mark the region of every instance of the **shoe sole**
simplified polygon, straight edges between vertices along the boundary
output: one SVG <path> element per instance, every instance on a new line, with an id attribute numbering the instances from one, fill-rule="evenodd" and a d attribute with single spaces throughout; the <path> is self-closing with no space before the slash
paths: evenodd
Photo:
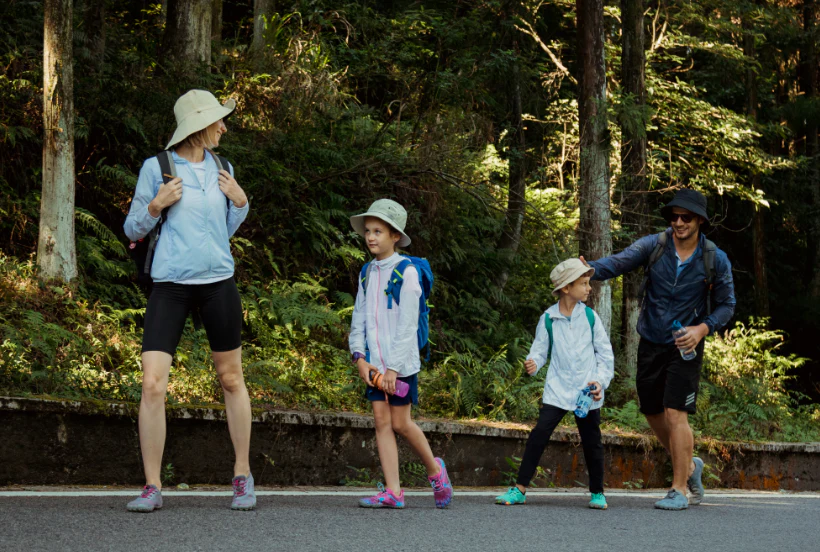
<path id="1" fill-rule="evenodd" d="M 658 509 L 668 511 L 680 511 L 688 509 L 688 504 L 687 506 L 679 507 L 667 507 L 655 505 L 655 508 Z"/>
<path id="2" fill-rule="evenodd" d="M 589 505 L 589 508 L 592 509 L 600 510 L 604 510 L 608 509 L 608 505 L 599 506 L 597 505 Z"/>
<path id="3" fill-rule="evenodd" d="M 254 506 L 244 507 L 236 507 L 232 506 L 230 510 L 237 511 L 250 511 L 255 509 L 257 505 L 252 505 Z"/>
<path id="4" fill-rule="evenodd" d="M 127 508 L 127 511 L 137 513 L 150 513 L 157 510 L 161 510 L 162 508 L 160 505 L 159 507 L 155 507 L 151 509 L 149 509 Z"/>
<path id="5" fill-rule="evenodd" d="M 512 502 L 500 501 L 496 501 L 495 504 L 498 505 L 507 506 L 518 505 L 522 505 L 526 503 L 524 502 Z"/>
<path id="6" fill-rule="evenodd" d="M 359 503 L 359 507 L 363 508 L 372 509 L 403 509 L 406 507 L 403 505 L 385 505 L 381 504 L 377 505 L 366 505 Z"/>

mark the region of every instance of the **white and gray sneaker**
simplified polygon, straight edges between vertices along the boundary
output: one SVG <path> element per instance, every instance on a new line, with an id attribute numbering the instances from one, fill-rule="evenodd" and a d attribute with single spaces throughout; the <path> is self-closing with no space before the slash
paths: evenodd
<path id="1" fill-rule="evenodd" d="M 136 512 L 146 513 L 161 509 L 163 505 L 163 502 L 161 492 L 155 485 L 145 485 L 140 496 L 127 504 L 127 511 Z"/>
<path id="2" fill-rule="evenodd" d="M 687 480 L 687 485 L 689 492 L 689 505 L 698 505 L 702 502 L 705 492 L 705 491 L 702 481 L 702 477 L 704 466 L 703 460 L 698 457 L 693 457 L 693 461 L 695 468 L 693 472 Z"/>
<path id="3" fill-rule="evenodd" d="M 232 480 L 233 492 L 233 499 L 231 507 L 232 510 L 253 510 L 256 506 L 256 499 L 253 476 L 249 474 L 248 477 L 242 476 L 237 476 Z"/>

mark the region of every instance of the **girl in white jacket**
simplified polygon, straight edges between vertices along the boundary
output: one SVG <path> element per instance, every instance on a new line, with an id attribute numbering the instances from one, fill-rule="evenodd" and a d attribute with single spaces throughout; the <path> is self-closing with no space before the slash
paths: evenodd
<path id="1" fill-rule="evenodd" d="M 405 209 L 395 201 L 383 198 L 373 203 L 367 212 L 351 217 L 351 226 L 365 238 L 368 249 L 374 258 L 365 270 L 365 276 L 359 283 L 349 338 L 350 351 L 361 378 L 367 383 L 366 398 L 372 402 L 375 421 L 377 447 L 387 488 L 379 484 L 379 494 L 360 500 L 359 506 L 370 508 L 404 508 L 405 502 L 399 479 L 399 466 L 396 433 L 405 438 L 426 467 L 429 482 L 433 488 L 436 506 L 441 509 L 449 505 L 453 491 L 443 460 L 434 456 L 424 433 L 411 419 L 411 404 L 418 404 L 418 373 L 421 365 L 417 337 L 418 323 L 422 291 L 417 268 L 411 264 L 399 275 L 397 268 L 404 258 L 396 252 L 396 247 L 407 247 L 411 241 L 404 231 L 407 215 Z M 397 277 L 404 279 L 397 302 L 385 293 L 389 280 Z M 398 380 L 410 389 L 403 397 L 396 394 Z M 370 373 L 381 374 L 380 389 L 374 386 Z"/>
<path id="2" fill-rule="evenodd" d="M 592 397 L 594 401 L 586 417 L 575 419 L 580 434 L 590 481 L 591 500 L 589 506 L 596 509 L 606 509 L 607 505 L 603 492 L 604 458 L 600 427 L 600 408 L 603 403 L 604 391 L 609 385 L 614 374 L 614 357 L 607 333 L 596 313 L 584 305 L 591 289 L 589 281 L 594 271 L 576 258 L 561 262 L 550 275 L 554 287 L 553 294 L 559 297 L 559 302 L 550 307 L 540 318 L 535 337 L 525 364 L 526 373 L 533 376 L 545 363 L 550 362 L 543 395 L 543 402 L 537 424 L 529 436 L 517 479 L 517 484 L 495 500 L 497 504 L 507 505 L 522 504 L 526 501 L 526 489 L 532 479 L 544 450 L 555 428 L 567 412 L 575 410 L 578 394 L 587 386 L 593 386 Z"/>

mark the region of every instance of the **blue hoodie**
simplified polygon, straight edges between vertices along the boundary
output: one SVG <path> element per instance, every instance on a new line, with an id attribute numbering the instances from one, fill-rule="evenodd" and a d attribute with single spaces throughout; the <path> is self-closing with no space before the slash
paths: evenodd
<path id="1" fill-rule="evenodd" d="M 685 327 L 706 323 L 710 334 L 724 327 L 733 316 L 736 303 L 731 266 L 727 256 L 722 250 L 717 249 L 715 259 L 715 278 L 711 304 L 712 315 L 706 316 L 706 277 L 702 251 L 706 238 L 700 233 L 697 249 L 682 267 L 678 275 L 678 260 L 671 229 L 668 228 L 665 252 L 652 268 L 637 326 L 637 330 L 641 337 L 656 344 L 669 344 L 674 341 L 671 328 L 673 320 L 677 319 Z M 640 239 L 622 251 L 612 256 L 587 263 L 596 270 L 591 280 L 605 280 L 616 277 L 646 265 L 658 242 L 658 235 L 654 234 Z"/>
<path id="2" fill-rule="evenodd" d="M 176 175 L 182 178 L 183 190 L 181 199 L 170 207 L 157 244 L 150 277 L 156 282 L 169 282 L 214 281 L 218 278 L 230 278 L 234 272 L 234 261 L 230 251 L 229 239 L 248 215 L 249 203 L 240 209 L 228 201 L 219 188 L 217 165 L 210 153 L 205 151 L 206 171 L 204 188 L 200 183 L 188 161 L 173 153 Z M 156 195 L 162 182 L 161 169 L 156 156 L 146 160 L 141 168 L 134 197 L 124 227 L 125 233 L 133 242 L 143 238 L 154 228 L 160 217 L 152 217 L 148 210 L 148 205 Z M 233 168 L 229 163 L 228 171 L 233 175 Z"/>

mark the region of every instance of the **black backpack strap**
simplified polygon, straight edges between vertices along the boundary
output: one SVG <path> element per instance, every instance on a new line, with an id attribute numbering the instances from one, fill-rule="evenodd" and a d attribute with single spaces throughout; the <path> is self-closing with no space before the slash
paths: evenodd
<path id="1" fill-rule="evenodd" d="M 145 262 L 143 269 L 144 274 L 150 275 L 154 252 L 158 240 L 161 233 L 161 228 L 167 217 L 170 207 L 166 207 L 161 212 L 159 221 L 149 234 L 149 239 Z M 166 184 L 176 177 L 175 165 L 171 151 L 165 150 L 156 156 L 160 166 L 163 183 Z"/>
<path id="2" fill-rule="evenodd" d="M 219 155 L 212 151 L 213 150 L 208 149 L 208 151 L 212 156 L 217 166 L 218 171 L 223 170 L 230 172 L 229 169 L 230 165 L 228 161 L 225 157 Z M 230 201 L 231 200 L 227 199 L 227 204 L 229 210 L 230 208 Z"/>
<path id="3" fill-rule="evenodd" d="M 717 246 L 710 240 L 706 239 L 702 252 L 704 265 L 705 275 L 706 275 L 705 282 L 707 287 L 706 296 L 706 311 L 708 317 L 711 313 L 711 297 L 716 275 L 716 254 Z"/>
<path id="4" fill-rule="evenodd" d="M 644 268 L 643 278 L 639 289 L 638 296 L 643 301 L 650 275 L 650 271 L 653 265 L 657 263 L 663 256 L 666 246 L 668 236 L 665 231 L 658 234 L 658 240 L 655 247 L 651 253 Z"/>

